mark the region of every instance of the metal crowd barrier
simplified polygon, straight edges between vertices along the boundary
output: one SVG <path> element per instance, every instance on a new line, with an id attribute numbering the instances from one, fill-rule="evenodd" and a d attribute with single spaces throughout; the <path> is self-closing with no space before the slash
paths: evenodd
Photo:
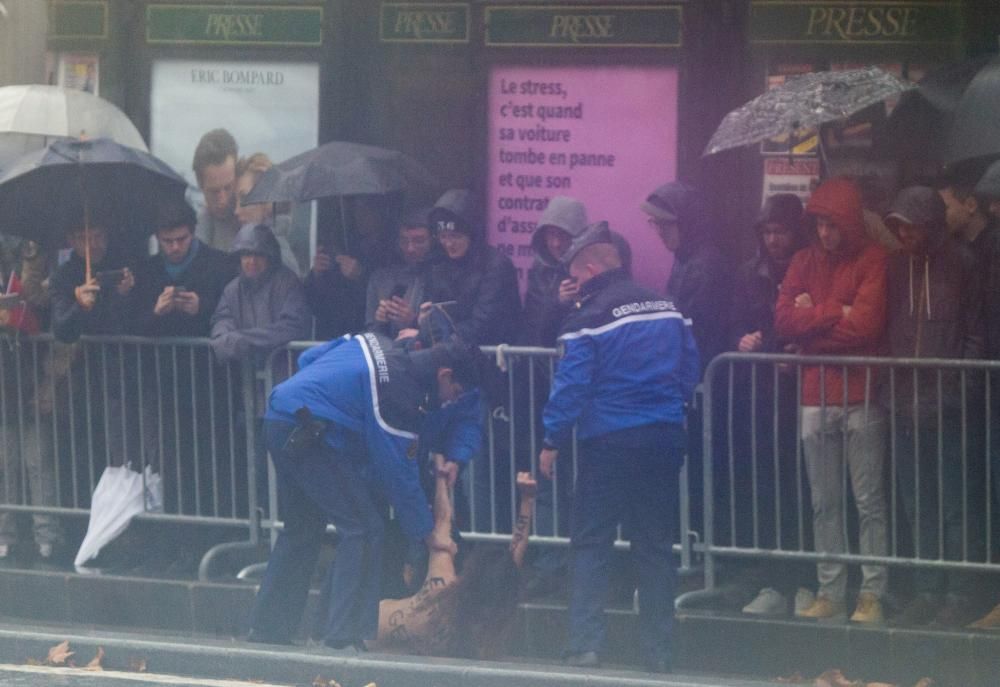
<path id="1" fill-rule="evenodd" d="M 701 421 L 702 460 L 695 467 L 701 474 L 701 512 L 704 588 L 678 599 L 682 606 L 718 592 L 721 560 L 836 562 L 960 572 L 1000 571 L 989 555 L 997 525 L 995 508 L 1000 450 L 997 434 L 1000 424 L 996 397 L 1000 375 L 1000 362 L 979 360 L 912 359 L 727 353 L 714 358 L 706 370 Z M 848 466 L 853 448 L 858 456 L 873 446 L 885 448 L 871 459 L 880 461 L 887 534 L 884 555 L 863 555 L 858 551 L 856 512 Z M 840 453 L 841 525 L 851 548 L 841 554 L 815 550 L 806 451 L 832 458 Z M 803 408 L 802 381 L 811 368 L 818 377 L 822 405 Z M 838 391 L 836 379 L 851 372 L 864 396 L 850 399 L 848 387 Z M 852 443 L 860 426 L 870 431 L 868 449 Z M 808 445 L 803 441 L 803 416 L 809 428 Z M 852 412 L 857 425 L 841 421 Z"/>
<path id="2" fill-rule="evenodd" d="M 274 533 L 281 528 L 273 468 L 266 460 L 258 425 L 270 387 L 293 373 L 298 353 L 317 342 L 296 342 L 274 352 L 259 370 L 251 364 L 218 364 L 205 339 L 118 337 L 84 337 L 73 345 L 58 343 L 49 335 L 0 338 L 0 512 L 14 511 L 61 516 L 87 516 L 91 497 L 106 466 L 129 465 L 140 473 L 147 464 L 162 477 L 163 510 L 144 512 L 139 518 L 207 526 L 223 525 L 246 530 L 246 540 L 217 544 L 202 560 L 200 575 L 208 578 L 216 561 L 225 556 L 258 552 L 264 532 Z M 558 353 L 554 349 L 501 346 L 484 347 L 485 443 L 462 477 L 456 500 L 462 533 L 468 540 L 508 541 L 516 512 L 515 471 L 535 470 L 542 437 L 541 416 Z M 569 542 L 569 517 L 577 453 L 576 437 L 561 453 L 554 481 L 541 485 L 533 528 L 533 544 L 565 547 Z M 681 555 L 682 571 L 692 562 L 686 467 L 681 473 L 680 533 L 674 549 Z M 619 531 L 615 546 L 627 548 L 627 532 Z"/>
<path id="3" fill-rule="evenodd" d="M 73 345 L 56 342 L 51 335 L 0 337 L 0 511 L 24 511 L 57 515 L 87 515 L 92 494 L 106 466 L 129 465 L 140 473 L 147 464 L 162 477 L 163 509 L 142 514 L 142 518 L 248 529 L 250 540 L 257 540 L 252 514 L 257 511 L 255 463 L 251 460 L 253 436 L 247 418 L 247 398 L 254 371 L 246 366 L 217 364 L 205 339 L 153 339 L 134 337 L 84 337 Z"/>
<path id="4" fill-rule="evenodd" d="M 485 407 L 485 445 L 462 475 L 456 493 L 456 509 L 462 536 L 471 541 L 508 541 L 516 514 L 515 474 L 519 470 L 536 471 L 537 458 L 542 442 L 541 412 L 547 397 L 558 353 L 556 349 L 500 345 L 480 347 L 484 357 L 482 387 Z M 570 446 L 562 451 L 551 483 L 540 485 L 533 522 L 532 545 L 568 547 L 570 502 L 577 465 L 577 443 L 574 435 Z M 681 556 L 681 571 L 691 568 L 692 543 L 686 467 L 681 474 L 679 510 L 680 535 L 673 548 Z M 273 383 L 294 373 L 297 354 L 316 342 L 296 342 L 276 352 L 267 368 L 266 394 Z M 271 473 L 268 510 L 261 522 L 262 528 L 275 532 L 282 526 L 277 517 L 277 497 Z M 619 530 L 615 544 L 617 548 L 628 548 L 627 533 Z"/>

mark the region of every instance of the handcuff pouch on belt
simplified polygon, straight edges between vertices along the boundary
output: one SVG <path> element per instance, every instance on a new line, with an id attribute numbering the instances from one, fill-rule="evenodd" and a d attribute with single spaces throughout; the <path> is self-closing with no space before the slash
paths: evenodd
<path id="1" fill-rule="evenodd" d="M 296 426 L 289 435 L 283 447 L 284 453 L 292 459 L 303 459 L 321 446 L 328 427 L 327 421 L 314 417 L 309 409 L 304 406 L 295 411 Z"/>

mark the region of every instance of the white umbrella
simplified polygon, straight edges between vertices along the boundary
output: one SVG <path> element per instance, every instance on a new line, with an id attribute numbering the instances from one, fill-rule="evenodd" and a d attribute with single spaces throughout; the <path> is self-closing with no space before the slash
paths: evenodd
<path id="1" fill-rule="evenodd" d="M 74 562 L 78 568 L 99 554 L 102 548 L 119 536 L 127 527 L 133 517 L 145 511 L 162 511 L 162 484 L 159 476 L 147 464 L 142 474 L 133 470 L 128 466 L 106 467 L 92 496 L 88 528 Z"/>
<path id="2" fill-rule="evenodd" d="M 35 84 L 0 87 L 0 169 L 27 153 L 44 147 L 58 138 L 109 138 L 123 145 L 148 152 L 148 148 L 139 132 L 126 115 L 112 103 L 86 92 L 53 86 Z"/>

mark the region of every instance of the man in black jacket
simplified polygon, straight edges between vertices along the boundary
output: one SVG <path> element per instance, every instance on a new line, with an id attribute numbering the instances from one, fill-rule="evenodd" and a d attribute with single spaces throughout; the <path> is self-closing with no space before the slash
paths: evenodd
<path id="1" fill-rule="evenodd" d="M 439 306 L 453 326 L 453 331 L 463 340 L 477 346 L 514 342 L 521 313 L 521 307 L 515 268 L 508 258 L 486 243 L 477 200 L 469 190 L 449 190 L 443 194 L 429 214 L 428 220 L 444 256 L 430 268 L 426 291 L 428 301 L 448 304 Z M 465 494 L 474 493 L 475 511 L 472 522 L 477 530 L 488 529 L 493 515 L 498 523 L 510 523 L 509 500 L 505 495 L 510 493 L 509 449 L 500 440 L 495 446 L 495 460 L 492 465 L 484 461 L 472 461 L 471 470 L 464 472 L 462 486 Z M 483 387 L 488 409 L 500 406 L 507 397 L 503 381 L 494 369 L 492 375 L 485 374 Z M 506 438 L 509 433 L 507 425 L 494 429 L 493 436 Z M 509 412 L 491 413 L 491 418 L 500 417 L 506 423 Z M 459 521 L 464 519 L 464 509 L 459 507 Z"/>
<path id="2" fill-rule="evenodd" d="M 983 560 L 983 534 L 980 522 L 983 509 L 983 453 L 970 451 L 966 462 L 969 475 L 963 476 L 963 447 L 980 444 L 963 435 L 963 408 L 972 404 L 969 392 L 979 385 L 978 375 L 970 374 L 964 386 L 958 372 L 902 369 L 895 372 L 891 384 L 882 385 L 887 406 L 895 415 L 894 463 L 900 499 L 915 540 L 915 556 L 928 559 Z M 984 345 L 981 280 L 973 253 L 947 233 L 945 203 L 933 188 L 914 186 L 900 191 L 885 222 L 899 236 L 903 250 L 890 259 L 888 275 L 888 353 L 895 358 L 924 358 L 974 359 L 982 357 Z M 914 576 L 915 596 L 897 618 L 899 624 L 920 625 L 933 621 L 940 626 L 961 626 L 974 619 L 973 593 L 976 581 L 968 576 L 936 569 L 916 569 Z"/>
<path id="3" fill-rule="evenodd" d="M 149 350 L 143 350 L 145 364 L 142 406 L 146 427 L 159 427 L 161 432 L 147 431 L 145 455 L 164 476 L 164 503 L 167 511 L 205 514 L 233 502 L 225 486 L 231 482 L 226 475 L 211 473 L 214 460 L 228 455 L 228 434 L 222 430 L 227 413 L 232 412 L 221 391 L 226 388 L 225 369 L 213 364 L 208 346 L 194 346 L 193 355 L 185 348 L 164 349 L 157 362 Z M 188 204 L 179 198 L 161 205 L 156 214 L 154 228 L 160 252 L 143 261 L 138 268 L 135 304 L 135 326 L 137 334 L 155 337 L 209 337 L 211 319 L 225 287 L 238 274 L 237 259 L 204 243 L 194 235 L 195 214 Z M 209 378 L 214 375 L 216 380 L 214 398 L 209 389 Z M 195 493 L 196 471 L 200 476 L 201 495 Z M 164 413 L 160 408 L 179 409 Z M 209 422 L 214 416 L 216 428 Z M 233 469 L 246 470 L 242 465 Z"/>
<path id="4" fill-rule="evenodd" d="M 431 267 L 427 294 L 432 302 L 455 301 L 444 308 L 454 323 L 455 332 L 464 340 L 479 345 L 506 343 L 514 341 L 521 308 L 516 272 L 511 260 L 486 243 L 479 217 L 478 203 L 474 195 L 468 190 L 449 190 L 440 198 L 431 211 L 429 221 L 445 257 Z"/>
<path id="5" fill-rule="evenodd" d="M 187 203 L 179 199 L 162 206 L 157 214 L 154 228 L 160 252 L 148 258 L 139 266 L 136 294 L 136 333 L 149 336 L 205 337 L 210 334 L 210 320 L 225 287 L 238 273 L 236 261 L 230 256 L 205 244 L 194 235 L 195 214 Z"/>
<path id="6" fill-rule="evenodd" d="M 92 218 L 96 226 L 73 228 L 67 237 L 72 250 L 69 260 L 56 270 L 50 281 L 53 334 L 59 342 L 76 343 L 82 335 L 119 335 L 126 332 L 128 308 L 134 299 L 134 277 L 120 254 L 121 242 L 113 239 L 106 220 L 99 209 Z M 103 344 L 86 344 L 72 347 L 65 394 L 61 387 L 55 395 L 56 415 L 63 427 L 75 425 L 69 421 L 71 413 L 75 417 L 76 451 L 72 458 L 81 474 L 99 475 L 103 464 L 122 465 L 124 454 L 122 424 L 118 419 L 128 404 L 122 396 L 122 385 L 118 373 L 120 368 L 116 347 L 107 347 Z M 87 504 L 95 484 L 76 484 L 77 496 Z M 91 265 L 88 275 L 87 254 Z M 92 461 L 91 470 L 85 464 Z"/>
<path id="7" fill-rule="evenodd" d="M 761 546 L 800 549 L 798 521 L 804 516 L 799 498 L 796 441 L 797 404 L 794 375 L 780 375 L 776 389 L 771 368 L 760 365 L 756 375 L 756 399 L 751 397 L 750 390 L 753 383 L 747 365 L 738 365 L 736 371 L 733 427 L 735 459 L 735 506 L 737 514 L 751 512 L 755 493 L 758 502 L 768 506 L 760 509 L 759 542 Z M 766 200 L 754 225 L 759 241 L 758 252 L 738 269 L 733 291 L 728 349 L 746 353 L 781 353 L 784 347 L 774 334 L 774 310 L 780 284 L 795 252 L 807 244 L 801 199 L 792 194 L 776 194 Z M 808 590 L 813 574 L 811 566 L 785 561 L 764 561 L 747 571 L 744 567 L 737 574 L 759 591 L 754 599 L 743 607 L 743 612 L 752 615 L 786 615 L 790 609 L 788 599 L 794 593 L 798 607 L 812 602 Z M 736 536 L 740 545 L 752 545 L 752 523 L 738 520 Z M 775 484 L 780 495 L 781 541 L 777 540 L 778 524 L 774 519 Z M 777 394 L 778 432 L 775 434 L 775 396 Z M 775 475 L 775 445 L 777 449 L 778 465 Z"/>

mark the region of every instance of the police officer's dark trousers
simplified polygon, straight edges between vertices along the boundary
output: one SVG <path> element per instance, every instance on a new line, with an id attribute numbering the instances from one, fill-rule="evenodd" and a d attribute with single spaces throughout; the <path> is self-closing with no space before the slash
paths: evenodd
<path id="1" fill-rule="evenodd" d="M 606 632 L 604 615 L 610 566 L 617 525 L 622 522 L 630 534 L 632 555 L 639 594 L 640 639 L 645 660 L 650 663 L 670 663 L 670 634 L 673 618 L 675 571 L 672 553 L 678 510 L 678 476 L 686 444 L 685 433 L 681 425 L 658 424 L 622 430 L 583 441 L 580 446 L 572 529 L 573 573 L 567 655 L 602 650 Z"/>
<path id="2" fill-rule="evenodd" d="M 271 553 L 252 616 L 251 626 L 254 634 L 265 641 L 289 641 L 299 627 L 326 524 L 331 521 L 337 528 L 338 542 L 326 585 L 330 590 L 324 641 L 329 645 L 339 647 L 376 637 L 385 522 L 376 506 L 371 486 L 364 474 L 365 459 L 342 455 L 324 443 L 308 455 L 297 457 L 288 456 L 283 448 L 295 424 L 269 420 L 264 423 L 267 442 L 276 469 L 278 494 L 284 526 Z"/>

